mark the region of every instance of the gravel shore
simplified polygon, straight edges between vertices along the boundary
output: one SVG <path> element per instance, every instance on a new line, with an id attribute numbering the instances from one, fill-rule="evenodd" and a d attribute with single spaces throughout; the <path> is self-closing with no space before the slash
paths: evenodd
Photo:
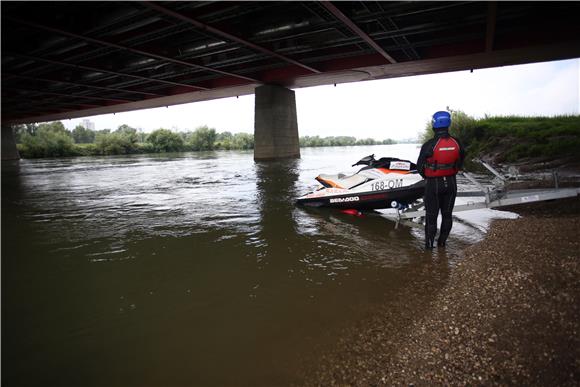
<path id="1" fill-rule="evenodd" d="M 420 290 L 406 289 L 365 321 L 344 334 L 334 350 L 327 352 L 305 378 L 310 385 L 416 385 L 493 385 L 580 386 L 580 198 L 575 198 L 510 208 L 523 216 L 519 219 L 494 221 L 489 232 L 483 241 L 467 249 L 461 262 L 442 281 L 418 278 Z M 436 251 L 431 259 L 441 259 Z"/>

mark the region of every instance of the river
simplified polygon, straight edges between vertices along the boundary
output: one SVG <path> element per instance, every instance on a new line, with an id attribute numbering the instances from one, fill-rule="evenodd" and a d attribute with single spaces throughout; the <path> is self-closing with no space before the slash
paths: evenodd
<path id="1" fill-rule="evenodd" d="M 460 258 L 462 248 L 482 238 L 490 218 L 503 216 L 499 211 L 479 211 L 474 224 L 456 221 L 442 265 L 437 253 L 423 253 L 423 231 L 398 226 L 379 216 L 355 217 L 331 210 L 298 208 L 294 199 L 316 186 L 314 177 L 320 173 L 354 172 L 350 165 L 369 153 L 415 160 L 419 153 L 416 144 L 302 149 L 302 159 L 264 163 L 254 161 L 252 152 L 226 151 L 161 155 L 26 160 L 2 165 L 2 379 L 4 385 L 273 385 L 301 383 L 300 370 L 305 363 L 313 364 L 323 351 L 329 350 L 343 328 L 355 323 L 403 287 L 413 287 L 418 269 L 443 282 Z"/>

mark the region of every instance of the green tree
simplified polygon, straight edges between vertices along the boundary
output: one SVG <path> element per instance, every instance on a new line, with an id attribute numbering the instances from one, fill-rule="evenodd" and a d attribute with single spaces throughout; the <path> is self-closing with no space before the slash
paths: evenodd
<path id="1" fill-rule="evenodd" d="M 301 147 L 315 147 L 338 146 L 368 145 L 387 144 L 392 144 L 396 142 L 389 139 L 382 141 L 378 141 L 371 138 L 357 140 L 355 137 L 349 136 L 333 136 L 321 138 L 318 136 L 304 136 L 299 138 L 299 142 Z"/>
<path id="2" fill-rule="evenodd" d="M 318 147 L 323 146 L 324 141 L 318 136 L 304 136 L 299 139 L 300 146 L 309 147 Z"/>
<path id="3" fill-rule="evenodd" d="M 464 142 L 469 143 L 473 138 L 476 122 L 475 118 L 471 117 L 461 110 L 451 110 L 451 124 L 449 128 L 449 132 Z M 423 143 L 427 141 L 433 137 L 434 133 L 432 129 L 432 124 L 430 119 L 426 124 L 424 131 L 420 139 Z"/>
<path id="4" fill-rule="evenodd" d="M 215 129 L 204 126 L 198 128 L 188 136 L 187 144 L 191 149 L 195 151 L 206 150 L 213 150 L 217 136 Z"/>
<path id="5" fill-rule="evenodd" d="M 223 149 L 227 150 L 234 149 L 236 148 L 233 146 L 234 137 L 232 133 L 227 131 L 226 132 L 218 133 L 216 137 L 215 148 L 218 149 Z"/>
<path id="6" fill-rule="evenodd" d="M 337 140 L 335 140 L 338 146 L 351 146 L 356 144 L 356 138 L 351 136 L 341 136 L 334 138 Z"/>
<path id="7" fill-rule="evenodd" d="M 147 142 L 151 144 L 156 152 L 175 152 L 179 151 L 183 149 L 183 139 L 179 134 L 166 129 L 158 129 L 149 134 L 147 138 Z"/>
<path id="8" fill-rule="evenodd" d="M 148 134 L 143 131 L 142 129 L 138 129 L 137 132 L 138 142 L 141 143 L 145 143 L 147 140 Z"/>
<path id="9" fill-rule="evenodd" d="M 12 128 L 14 133 L 15 141 L 17 144 L 22 143 L 22 138 L 25 134 L 34 135 L 35 135 L 38 129 L 38 125 L 34 124 L 36 123 L 30 123 L 32 124 L 13 125 Z"/>
<path id="10" fill-rule="evenodd" d="M 357 140 L 356 145 L 375 145 L 376 143 L 376 141 L 374 139 L 370 138 L 365 138 L 367 139 L 363 139 Z"/>
<path id="11" fill-rule="evenodd" d="M 48 123 L 43 123 L 38 126 L 38 130 L 42 130 L 46 132 L 61 133 L 67 135 L 72 138 L 72 133 L 68 130 L 64 126 L 61 121 L 56 121 Z"/>
<path id="12" fill-rule="evenodd" d="M 95 139 L 95 132 L 80 125 L 78 125 L 73 129 L 72 133 L 72 136 L 76 144 L 81 144 L 93 143 Z"/>
<path id="13" fill-rule="evenodd" d="M 119 129 L 112 133 L 107 130 L 97 132 L 95 138 L 95 147 L 98 154 L 105 155 L 114 155 L 135 153 L 138 151 L 136 130 L 129 130 Z"/>
<path id="14" fill-rule="evenodd" d="M 22 136 L 22 146 L 21 150 L 24 157 L 57 157 L 70 156 L 74 154 L 73 147 L 73 140 L 68 131 L 63 127 L 41 124 L 34 135 L 26 133 Z"/>
<path id="15" fill-rule="evenodd" d="M 252 134 L 244 133 L 237 133 L 233 136 L 232 141 L 232 145 L 231 149 L 235 149 L 244 150 L 253 149 L 254 147 L 254 137 Z"/>
<path id="16" fill-rule="evenodd" d="M 113 133 L 117 133 L 124 137 L 126 140 L 133 144 L 135 144 L 138 142 L 139 138 L 137 133 L 137 129 L 131 127 L 125 124 L 118 126 L 118 129 Z"/>

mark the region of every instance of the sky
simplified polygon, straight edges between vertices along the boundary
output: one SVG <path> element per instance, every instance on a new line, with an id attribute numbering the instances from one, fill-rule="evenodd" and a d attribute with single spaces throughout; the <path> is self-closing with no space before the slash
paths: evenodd
<path id="1" fill-rule="evenodd" d="M 407 77 L 296 89 L 299 136 L 350 136 L 380 140 L 388 138 L 399 140 L 417 138 L 435 111 L 447 109 L 461 110 L 472 116 L 501 115 L 550 116 L 564 114 L 580 114 L 580 59 L 568 60 L 476 70 Z M 123 123 L 147 132 L 160 128 L 184 131 L 206 125 L 220 132 L 224 131 L 253 133 L 254 117 L 254 95 L 243 96 L 129 112 L 88 117 L 95 125 L 95 129 L 115 129 Z M 72 130 L 82 119 L 63 120 L 66 127 Z"/>

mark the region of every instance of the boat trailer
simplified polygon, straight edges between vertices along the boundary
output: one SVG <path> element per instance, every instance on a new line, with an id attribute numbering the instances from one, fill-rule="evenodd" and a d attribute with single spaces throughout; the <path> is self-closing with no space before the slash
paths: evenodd
<path id="1" fill-rule="evenodd" d="M 580 187 L 570 188 L 559 188 L 558 174 L 554 171 L 554 188 L 550 189 L 536 189 L 508 190 L 506 185 L 508 178 L 504 176 L 488 164 L 482 160 L 476 159 L 474 161 L 478 162 L 491 172 L 495 177 L 493 187 L 485 187 L 476 180 L 474 176 L 467 172 L 461 174 L 477 187 L 478 191 L 457 191 L 457 197 L 471 197 L 478 198 L 483 200 L 468 201 L 462 204 L 455 204 L 453 212 L 469 211 L 478 209 L 493 208 L 544 201 L 574 197 L 580 195 Z M 395 222 L 395 229 L 400 224 L 412 227 L 424 228 L 425 210 L 422 200 L 406 208 L 400 209 L 396 209 L 396 213 L 381 213 L 381 216 L 386 218 Z"/>

